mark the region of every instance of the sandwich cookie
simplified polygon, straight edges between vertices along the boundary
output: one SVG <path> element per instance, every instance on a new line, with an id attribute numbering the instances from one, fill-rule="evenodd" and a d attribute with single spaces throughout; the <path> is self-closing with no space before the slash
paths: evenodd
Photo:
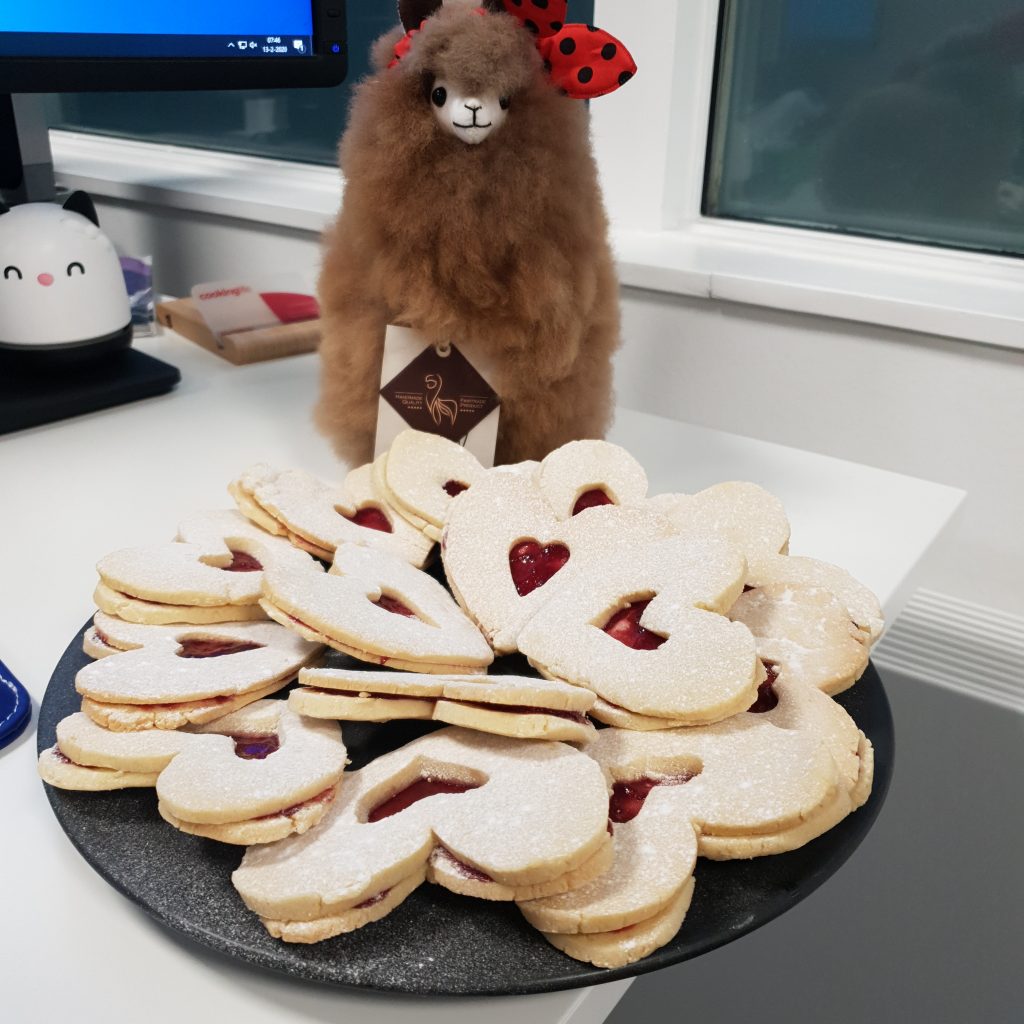
<path id="1" fill-rule="evenodd" d="M 317 830 L 270 846 L 250 849 L 231 878 L 247 907 L 259 915 L 270 934 L 290 942 L 316 942 L 359 927 L 385 916 L 425 879 L 432 852 L 440 847 L 468 869 L 511 888 L 545 885 L 579 870 L 606 847 L 608 794 L 599 764 L 565 744 L 520 742 L 452 727 L 423 737 L 345 777 L 336 802 Z"/>
<path id="2" fill-rule="evenodd" d="M 440 583 L 407 563 L 380 550 L 345 544 L 338 548 L 333 566 L 328 576 L 292 571 L 270 572 L 265 576 L 262 606 L 271 618 L 313 642 L 322 643 L 360 660 L 405 671 L 450 674 L 482 674 L 493 660 L 491 649 L 472 622 L 463 613 Z"/>
<path id="3" fill-rule="evenodd" d="M 83 695 L 82 710 L 99 725 L 115 731 L 174 729 L 213 721 L 284 687 L 324 650 L 321 645 L 304 640 L 277 624 L 265 622 L 225 624 L 217 626 L 143 626 L 125 623 L 100 613 L 84 640 L 87 654 L 104 653 L 100 659 L 78 671 L 75 688 Z M 306 571 L 310 579 L 324 578 L 322 574 Z"/>
<path id="4" fill-rule="evenodd" d="M 234 510 L 195 514 L 181 524 L 177 542 L 117 551 L 100 560 L 97 566 L 100 581 L 94 596 L 102 611 L 136 623 L 151 624 L 232 622 L 266 618 L 258 604 L 264 568 L 279 567 L 310 571 L 323 571 L 317 562 L 282 539 L 268 534 Z"/>
<path id="5" fill-rule="evenodd" d="M 302 470 L 278 470 L 265 466 L 252 467 L 229 487 L 242 513 L 251 516 L 262 525 L 272 519 L 275 532 L 283 533 L 293 544 L 326 561 L 330 561 L 339 544 L 347 543 L 368 546 L 388 552 L 420 568 L 427 563 L 434 544 L 389 506 L 385 496 L 374 487 L 371 465 L 366 465 L 351 471 L 341 486 L 332 485 Z"/>
<path id="6" fill-rule="evenodd" d="M 300 672 L 299 687 L 288 694 L 291 707 L 300 714 L 337 720 L 382 722 L 400 719 L 434 720 L 489 733 L 523 739 L 539 739 L 586 744 L 596 733 L 586 714 L 594 701 L 593 692 L 555 681 L 509 675 L 487 676 L 451 676 L 382 672 L 364 672 L 330 669 L 311 669 Z"/>
<path id="7" fill-rule="evenodd" d="M 59 788 L 84 791 L 99 791 L 156 786 L 160 814 L 173 826 L 188 833 L 238 845 L 274 842 L 292 834 L 301 834 L 318 823 L 331 805 L 346 762 L 346 751 L 336 724 L 306 720 L 290 711 L 284 701 L 261 700 L 212 723 L 189 731 L 109 732 L 80 712 L 57 724 L 57 744 L 39 755 L 39 772 L 45 781 Z"/>
<path id="8" fill-rule="evenodd" d="M 468 490 L 481 478 L 485 471 L 474 455 L 458 444 L 438 435 L 409 430 L 398 435 L 387 453 L 374 463 L 374 480 L 389 502 L 403 516 L 434 541 L 439 541 L 450 505 L 458 495 Z"/>
<path id="9" fill-rule="evenodd" d="M 519 648 L 543 675 L 592 689 L 602 701 L 635 714 L 693 725 L 720 720 L 751 706 L 763 674 L 750 630 L 724 616 L 742 590 L 746 567 L 740 551 L 723 542 L 706 538 L 671 538 L 614 553 L 536 613 L 519 635 Z"/>
<path id="10" fill-rule="evenodd" d="M 608 813 L 614 829 L 615 859 L 610 870 L 595 881 L 569 893 L 519 903 L 524 915 L 551 943 L 569 955 L 602 967 L 620 967 L 650 954 L 675 936 L 690 902 L 696 856 L 751 857 L 797 848 L 837 823 L 833 808 L 843 788 L 839 770 L 825 744 L 812 734 L 781 728 L 763 716 L 745 713 L 715 725 L 649 733 L 612 729 L 602 731 L 586 752 L 601 765 L 613 790 Z"/>

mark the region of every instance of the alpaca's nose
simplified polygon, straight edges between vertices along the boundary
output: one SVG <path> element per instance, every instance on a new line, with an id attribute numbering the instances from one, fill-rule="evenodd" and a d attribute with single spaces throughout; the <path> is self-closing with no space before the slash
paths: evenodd
<path id="1" fill-rule="evenodd" d="M 466 108 L 475 113 L 483 108 L 483 104 L 479 101 L 475 99 L 468 99 L 464 104 Z"/>

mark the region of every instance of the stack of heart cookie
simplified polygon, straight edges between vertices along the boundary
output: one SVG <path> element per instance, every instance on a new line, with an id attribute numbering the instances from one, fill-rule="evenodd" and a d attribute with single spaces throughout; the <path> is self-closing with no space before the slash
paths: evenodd
<path id="1" fill-rule="evenodd" d="M 551 944 L 571 956 L 607 968 L 635 962 L 671 940 L 686 918 L 697 858 L 748 858 L 793 850 L 822 834 L 868 799 L 872 773 L 871 744 L 832 697 L 859 679 L 883 622 L 875 596 L 840 568 L 789 553 L 790 527 L 780 501 L 753 483 L 724 483 L 692 495 L 649 495 L 645 471 L 625 450 L 603 442 L 573 442 L 537 463 L 486 470 L 457 444 L 410 430 L 375 462 L 332 484 L 299 470 L 253 466 L 228 487 L 239 510 L 191 516 L 172 543 L 116 553 L 99 562 L 98 616 L 84 643 L 95 662 L 78 675 L 83 712 L 63 722 L 39 770 L 54 785 L 85 789 L 155 786 L 163 818 L 184 831 L 251 846 L 232 880 L 247 906 L 283 941 L 316 942 L 380 920 L 426 880 L 475 898 L 512 901 Z M 345 776 L 339 722 L 389 722 L 408 719 L 449 725 Z M 438 540 L 447 588 L 425 571 Z M 327 648 L 349 658 L 326 667 L 315 663 Z M 541 678 L 529 676 L 507 656 L 525 656 Z M 266 700 L 298 677 L 286 700 Z"/>

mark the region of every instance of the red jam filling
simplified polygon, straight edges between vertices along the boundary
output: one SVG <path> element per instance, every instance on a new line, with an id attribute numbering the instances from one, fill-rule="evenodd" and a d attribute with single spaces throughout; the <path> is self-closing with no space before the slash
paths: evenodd
<path id="1" fill-rule="evenodd" d="M 59 762 L 63 764 L 74 764 L 76 763 L 65 755 L 59 746 L 55 746 L 53 753 L 53 757 Z"/>
<path id="2" fill-rule="evenodd" d="M 604 632 L 626 646 L 635 650 L 646 651 L 657 650 L 666 642 L 667 638 L 643 627 L 640 623 L 640 619 L 653 598 L 630 604 L 616 612 L 605 625 Z"/>
<path id="3" fill-rule="evenodd" d="M 493 883 L 494 879 L 489 875 L 458 859 L 447 850 L 442 848 L 441 854 L 451 867 L 464 877 L 471 880 L 486 883 Z"/>
<path id="4" fill-rule="evenodd" d="M 102 631 L 97 628 L 94 628 L 94 634 L 97 641 L 103 646 L 112 650 L 119 650 Z"/>
<path id="5" fill-rule="evenodd" d="M 544 546 L 534 540 L 520 542 L 509 553 L 510 572 L 517 592 L 522 598 L 542 587 L 566 565 L 570 557 L 569 549 L 559 544 Z"/>
<path id="6" fill-rule="evenodd" d="M 335 793 L 335 787 L 333 786 L 306 800 L 276 812 L 262 816 L 252 820 L 267 820 L 279 817 L 290 817 L 305 807 L 318 803 L 329 802 L 333 800 Z"/>
<path id="7" fill-rule="evenodd" d="M 591 489 L 580 495 L 573 509 L 572 515 L 576 516 L 587 509 L 597 507 L 615 504 L 612 498 L 602 489 Z"/>
<path id="8" fill-rule="evenodd" d="M 178 657 L 193 659 L 202 659 L 226 656 L 261 649 L 264 645 L 252 642 L 236 641 L 228 639 L 200 639 L 194 638 L 181 641 L 180 648 L 178 652 Z"/>
<path id="9" fill-rule="evenodd" d="M 423 799 L 440 794 L 459 794 L 479 788 L 479 784 L 439 778 L 431 776 L 422 776 L 399 792 L 379 804 L 370 811 L 366 821 L 373 823 L 397 814 Z"/>
<path id="10" fill-rule="evenodd" d="M 551 716 L 579 723 L 585 725 L 590 723 L 585 713 L 572 711 L 546 708 L 533 706 L 513 706 L 494 703 L 463 701 L 448 701 L 466 707 L 499 712 L 518 714 L 534 714 Z"/>
<path id="11" fill-rule="evenodd" d="M 386 515 L 379 508 L 368 506 L 359 509 L 351 516 L 343 516 L 348 520 L 361 527 L 389 534 L 393 532 L 392 526 Z"/>
<path id="12" fill-rule="evenodd" d="M 231 553 L 233 557 L 231 564 L 225 567 L 222 571 L 237 572 L 247 572 L 262 571 L 264 567 L 256 558 L 246 553 L 232 550 Z"/>
<path id="13" fill-rule="evenodd" d="M 390 892 L 390 888 L 380 892 L 359 904 L 358 904 L 352 909 L 365 909 L 373 906 L 383 901 Z"/>
<path id="14" fill-rule="evenodd" d="M 764 662 L 767 673 L 767 678 L 758 688 L 758 695 L 756 701 L 749 707 L 748 712 L 757 714 L 769 712 L 777 706 L 779 699 L 773 687 L 778 675 L 776 665 L 770 662 Z"/>
<path id="15" fill-rule="evenodd" d="M 443 488 L 448 495 L 453 498 L 459 494 L 469 489 L 469 485 L 467 485 L 455 480 L 449 480 L 444 484 Z"/>
<path id="16" fill-rule="evenodd" d="M 651 791 L 656 787 L 682 785 L 695 777 L 693 773 L 685 772 L 675 776 L 660 778 L 647 777 L 625 782 L 621 781 L 614 784 L 610 802 L 609 815 L 610 820 L 615 823 L 624 823 L 632 820 L 638 815 Z"/>
<path id="17" fill-rule="evenodd" d="M 252 760 L 262 760 L 278 750 L 280 746 L 279 737 L 275 734 L 251 735 L 239 735 L 231 735 L 235 748 L 235 755 L 241 759 Z"/>
<path id="18" fill-rule="evenodd" d="M 416 613 L 403 604 L 402 602 L 385 594 L 376 602 L 377 606 L 391 613 L 412 618 L 417 618 Z"/>

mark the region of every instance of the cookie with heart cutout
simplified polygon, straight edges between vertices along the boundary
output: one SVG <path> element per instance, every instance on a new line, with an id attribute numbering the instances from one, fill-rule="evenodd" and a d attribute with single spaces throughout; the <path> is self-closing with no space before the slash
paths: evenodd
<path id="1" fill-rule="evenodd" d="M 534 614 L 519 636 L 518 647 L 542 675 L 589 688 L 603 700 L 635 714 L 695 724 L 717 721 L 748 708 L 756 697 L 761 670 L 750 630 L 724 616 L 742 590 L 747 566 L 740 552 L 726 543 L 705 537 L 697 539 L 672 537 L 610 554 Z"/>
<path id="2" fill-rule="evenodd" d="M 342 720 L 383 722 L 401 719 L 434 720 L 502 736 L 586 744 L 596 733 L 586 714 L 595 700 L 591 691 L 553 681 L 512 675 L 484 676 L 431 675 L 390 672 L 364 672 L 341 669 L 311 669 L 300 672 L 299 687 L 288 695 L 292 709 L 304 715 Z"/>
<path id="3" fill-rule="evenodd" d="M 269 572 L 265 576 L 262 606 L 271 618 L 313 642 L 323 643 L 360 660 L 405 671 L 450 674 L 475 674 L 484 672 L 494 658 L 490 648 L 473 623 L 464 614 L 441 584 L 402 560 L 377 549 L 344 544 L 338 548 L 330 574 L 322 575 L 291 571 Z"/>
<path id="4" fill-rule="evenodd" d="M 231 879 L 246 905 L 262 919 L 270 933 L 287 941 L 314 942 L 361 926 L 375 907 L 382 916 L 422 881 L 432 852 L 442 846 L 457 860 L 503 885 L 514 887 L 542 885 L 576 872 L 607 844 L 607 785 L 598 763 L 571 747 L 556 743 L 529 743 L 448 727 L 417 740 L 345 776 L 337 800 L 317 830 L 274 845 L 249 849 Z"/>
<path id="5" fill-rule="evenodd" d="M 641 504 L 647 496 L 648 482 L 644 469 L 631 454 L 619 446 L 601 440 L 583 440 L 568 443 L 548 455 L 540 465 L 536 479 L 537 488 L 557 519 L 569 519 L 588 509 L 608 505 L 628 506 Z"/>
<path id="6" fill-rule="evenodd" d="M 86 637 L 86 649 L 116 648 L 78 672 L 75 687 L 83 697 L 82 710 L 99 725 L 116 732 L 155 729 L 171 730 L 212 721 L 285 687 L 300 670 L 322 654 L 323 646 L 304 640 L 274 622 L 209 625 L 147 626 L 125 623 L 100 613 Z M 311 578 L 323 578 L 323 574 L 307 571 Z"/>
<path id="7" fill-rule="evenodd" d="M 330 484 L 307 472 L 295 469 L 280 471 L 266 466 L 250 468 L 229 488 L 234 495 L 243 494 L 240 510 L 247 515 L 254 504 L 259 510 L 258 519 L 269 517 L 293 544 L 328 562 L 340 543 L 351 543 L 382 549 L 420 568 L 426 564 L 432 552 L 434 543 L 394 511 L 373 484 L 373 466 L 365 465 L 351 471 L 340 486 Z"/>
<path id="8" fill-rule="evenodd" d="M 860 640 L 869 648 L 878 640 L 884 630 L 884 616 L 878 599 L 872 591 L 842 568 L 813 558 L 790 555 L 767 555 L 749 562 L 747 586 L 759 589 L 771 586 L 785 586 L 818 588 L 830 592 L 847 611 L 848 618 L 857 628 Z"/>
<path id="9" fill-rule="evenodd" d="M 158 730 L 117 734 L 102 728 L 81 712 L 64 719 L 57 727 L 57 744 L 40 754 L 39 771 L 44 780 L 58 788 L 87 791 L 105 791 L 134 787 L 156 787 L 161 816 L 179 830 L 231 844 L 267 843 L 307 831 L 321 820 L 331 803 L 346 763 L 346 751 L 338 727 L 333 723 L 306 720 L 289 710 L 285 701 L 263 699 L 207 725 L 187 731 L 170 732 Z"/>
<path id="10" fill-rule="evenodd" d="M 442 541 L 442 557 L 449 584 L 457 600 L 478 625 L 498 655 L 516 652 L 520 632 L 539 609 L 562 593 L 574 593 L 590 566 L 597 566 L 617 551 L 641 549 L 648 541 L 672 534 L 672 525 L 662 517 L 646 510 L 613 506 L 591 508 L 586 514 L 558 520 L 532 479 L 525 471 L 491 471 L 452 504 Z"/>
<path id="11" fill-rule="evenodd" d="M 519 903 L 524 916 L 554 944 L 568 954 L 603 967 L 620 967 L 652 952 L 673 937 L 691 896 L 696 856 L 751 857 L 796 848 L 836 824 L 835 805 L 844 799 L 844 780 L 826 742 L 811 728 L 784 728 L 764 714 L 744 713 L 714 725 L 648 733 L 610 729 L 601 731 L 586 752 L 600 763 L 612 788 L 609 816 L 614 825 L 615 860 L 610 870 L 595 881 L 569 893 Z M 846 800 L 845 813 L 853 809 Z"/>
<path id="12" fill-rule="evenodd" d="M 788 551 L 790 525 L 782 502 L 768 491 L 751 482 L 726 482 L 714 485 L 694 495 L 676 494 L 659 495 L 648 500 L 648 506 L 667 517 L 681 536 L 712 536 L 726 541 L 741 550 L 748 562 Z"/>
<path id="13" fill-rule="evenodd" d="M 460 445 L 438 435 L 409 430 L 397 435 L 385 459 L 379 460 L 385 493 L 401 514 L 420 527 L 432 540 L 439 541 L 449 508 L 455 497 L 468 490 L 481 478 L 485 471 L 474 455 Z"/>
<path id="14" fill-rule="evenodd" d="M 746 625 L 755 638 L 759 657 L 766 663 L 784 663 L 789 671 L 831 696 L 846 690 L 859 679 L 867 667 L 869 654 L 862 632 L 851 620 L 846 607 L 828 590 L 820 587 L 780 584 L 772 584 L 749 590 L 739 597 L 729 612 L 729 617 Z"/>
<path id="15" fill-rule="evenodd" d="M 104 611 L 130 621 L 147 624 L 230 622 L 266 618 L 258 606 L 264 566 L 279 566 L 322 572 L 318 563 L 283 539 L 270 535 L 233 510 L 197 513 L 181 523 L 177 542 L 120 550 L 101 559 L 97 565 L 100 582 L 95 595 L 98 606 Z"/>

